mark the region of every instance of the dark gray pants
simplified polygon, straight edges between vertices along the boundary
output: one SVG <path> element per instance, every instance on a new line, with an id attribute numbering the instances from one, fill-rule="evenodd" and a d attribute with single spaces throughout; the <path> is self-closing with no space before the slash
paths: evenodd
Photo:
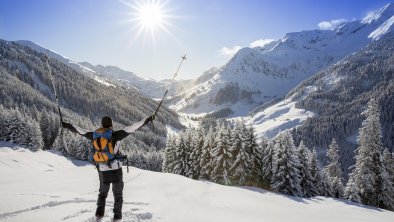
<path id="1" fill-rule="evenodd" d="M 108 171 L 99 171 L 100 185 L 99 193 L 97 203 L 97 209 L 102 210 L 100 211 L 104 212 L 106 200 L 109 190 L 111 182 L 112 184 L 112 189 L 114 197 L 114 207 L 113 211 L 115 215 L 121 215 L 122 213 L 123 195 L 123 189 L 124 185 L 123 180 L 123 175 L 121 167 L 120 169 Z"/>

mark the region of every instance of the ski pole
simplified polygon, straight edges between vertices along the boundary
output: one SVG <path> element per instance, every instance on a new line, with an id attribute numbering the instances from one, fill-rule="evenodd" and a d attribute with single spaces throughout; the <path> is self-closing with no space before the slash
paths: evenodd
<path id="1" fill-rule="evenodd" d="M 54 83 L 54 78 L 51 72 L 51 71 L 48 60 L 49 58 L 49 56 L 45 55 L 46 63 L 49 73 L 49 75 L 53 89 L 57 105 L 58 111 L 58 112 L 60 119 L 61 134 L 61 136 L 63 131 L 62 124 L 63 120 L 60 108 L 58 96 L 56 90 Z"/>
<path id="2" fill-rule="evenodd" d="M 165 97 L 167 94 L 172 85 L 175 78 L 177 76 L 181 66 L 183 64 L 184 60 L 188 59 L 186 58 L 186 54 L 180 58 L 182 59 L 171 81 L 170 85 L 166 90 L 159 104 L 154 113 L 154 115 L 155 117 L 157 113 L 162 104 L 163 100 L 164 102 Z"/>

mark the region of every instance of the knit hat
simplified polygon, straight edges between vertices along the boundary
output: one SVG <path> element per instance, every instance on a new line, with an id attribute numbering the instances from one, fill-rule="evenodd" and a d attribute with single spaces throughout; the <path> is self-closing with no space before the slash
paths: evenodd
<path id="1" fill-rule="evenodd" d="M 112 121 L 111 117 L 107 116 L 105 116 L 104 118 L 103 116 L 101 123 L 103 128 L 107 128 L 112 127 Z"/>

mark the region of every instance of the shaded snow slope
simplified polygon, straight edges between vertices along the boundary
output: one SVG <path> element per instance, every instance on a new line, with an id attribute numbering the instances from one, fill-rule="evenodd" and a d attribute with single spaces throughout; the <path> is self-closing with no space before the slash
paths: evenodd
<path id="1" fill-rule="evenodd" d="M 387 211 L 355 204 L 345 201 L 330 198 L 318 197 L 307 199 L 289 197 L 260 189 L 248 187 L 232 187 L 219 185 L 209 182 L 192 180 L 178 175 L 152 172 L 131 168 L 129 175 L 124 168 L 124 179 L 125 183 L 124 194 L 123 221 L 133 221 L 141 222 L 148 221 L 189 222 L 212 221 L 218 222 L 261 221 L 292 221 L 296 222 L 321 221 L 355 221 L 360 222 L 364 221 L 385 222 L 392 221 L 394 213 Z M 78 161 L 71 161 L 56 153 L 41 151 L 36 152 L 2 143 L 0 147 L 0 199 L 0 221 L 92 221 L 98 192 L 98 179 L 96 170 L 89 164 Z M 111 221 L 113 200 L 112 194 L 109 194 L 104 221 Z"/>

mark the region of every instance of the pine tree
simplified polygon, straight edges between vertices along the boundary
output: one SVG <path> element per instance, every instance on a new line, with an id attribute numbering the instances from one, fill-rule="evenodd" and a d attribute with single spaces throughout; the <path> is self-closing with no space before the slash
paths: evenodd
<path id="1" fill-rule="evenodd" d="M 206 136 L 204 142 L 201 154 L 200 163 L 200 179 L 204 179 L 208 180 L 211 179 L 211 175 L 213 167 L 212 158 L 212 149 L 215 145 L 215 139 L 214 128 L 210 127 Z"/>
<path id="2" fill-rule="evenodd" d="M 312 197 L 317 194 L 318 194 L 318 190 L 315 184 L 314 183 L 314 179 L 311 174 L 310 157 L 310 153 L 308 148 L 304 145 L 303 141 L 301 141 L 299 146 L 298 149 L 298 155 L 299 161 L 300 163 L 299 168 L 301 179 L 300 184 L 302 191 L 303 195 L 301 196 L 306 197 Z"/>
<path id="3" fill-rule="evenodd" d="M 390 210 L 394 210 L 394 185 L 392 181 L 393 174 L 392 176 L 392 174 L 394 170 L 392 165 L 391 159 L 391 155 L 387 148 L 386 148 L 381 156 L 381 171 L 379 175 L 379 180 L 381 181 L 380 185 L 381 187 L 377 190 L 381 191 L 378 194 L 379 207 Z"/>
<path id="4" fill-rule="evenodd" d="M 273 164 L 274 148 L 274 144 L 267 139 L 268 138 L 263 137 L 262 139 L 261 137 L 261 146 L 260 144 L 263 153 L 262 154 L 262 175 L 265 183 L 269 184 L 272 179 L 273 169 Z"/>
<path id="5" fill-rule="evenodd" d="M 40 119 L 40 123 L 39 123 L 42 135 L 44 149 L 46 150 L 49 149 L 52 144 L 50 144 L 50 138 L 51 134 L 50 129 L 50 120 L 47 112 L 44 110 L 41 114 Z"/>
<path id="6" fill-rule="evenodd" d="M 0 104 L 0 126 L 3 126 L 1 127 L 0 128 L 0 141 L 6 140 L 8 132 L 6 131 L 8 131 L 6 127 L 6 119 L 8 119 L 8 110 L 4 108 L 2 104 Z"/>
<path id="7" fill-rule="evenodd" d="M 38 123 L 29 117 L 27 115 L 24 120 L 26 125 L 25 128 L 26 129 L 25 136 L 25 142 L 24 142 L 28 148 L 34 151 L 36 151 L 43 148 L 43 143 L 40 129 Z"/>
<path id="8" fill-rule="evenodd" d="M 211 176 L 212 180 L 217 183 L 222 183 L 228 185 L 230 184 L 230 178 L 229 170 L 231 166 L 231 155 L 230 148 L 228 131 L 226 126 L 222 123 L 219 127 L 218 131 L 215 137 L 216 146 L 213 147 L 212 152 L 213 168 Z"/>
<path id="9" fill-rule="evenodd" d="M 69 155 L 68 152 L 67 145 L 65 141 L 67 136 L 64 136 L 69 134 L 69 132 L 67 131 L 65 131 L 57 137 L 53 145 L 53 148 L 58 151 L 62 153 L 66 156 Z"/>
<path id="10" fill-rule="evenodd" d="M 299 162 L 298 157 L 291 133 L 289 131 L 285 131 L 276 138 L 275 148 L 275 152 L 273 164 L 273 175 L 271 183 L 272 185 L 272 189 L 276 191 L 287 195 L 298 196 L 302 196 L 302 190 L 300 186 L 300 180 L 301 178 L 299 172 Z"/>
<path id="11" fill-rule="evenodd" d="M 186 176 L 186 172 L 188 163 L 187 164 L 188 158 L 188 154 L 186 150 L 185 139 L 184 133 L 178 137 L 176 141 L 175 148 L 176 157 L 174 163 L 173 173 L 181 175 Z"/>
<path id="12" fill-rule="evenodd" d="M 261 148 L 257 143 L 256 138 L 254 134 L 255 133 L 254 129 L 251 125 L 250 127 L 246 127 L 246 129 L 244 139 L 244 144 L 246 152 L 247 152 L 250 159 L 250 166 L 251 168 L 250 173 L 248 180 L 249 181 L 248 185 L 259 186 L 263 183 L 262 162 L 262 160 L 263 152 Z"/>
<path id="13" fill-rule="evenodd" d="M 325 168 L 324 170 L 325 170 L 329 179 L 331 180 L 332 190 L 333 197 L 340 198 L 344 197 L 343 196 L 344 190 L 342 179 L 342 173 L 341 166 L 339 160 L 340 156 L 339 155 L 339 148 L 337 144 L 335 139 L 333 139 L 331 143 L 327 152 L 327 155 L 329 160 L 328 164 Z"/>
<path id="14" fill-rule="evenodd" d="M 356 151 L 357 153 L 355 157 L 356 161 L 353 174 L 355 184 L 360 194 L 362 203 L 373 206 L 377 206 L 378 202 L 379 184 L 378 178 L 381 171 L 380 156 L 382 150 L 382 139 L 380 121 L 380 114 L 377 102 L 372 99 L 368 104 L 368 109 L 362 114 L 366 115 L 366 119 L 363 121 L 358 140 L 359 146 Z"/>
<path id="15" fill-rule="evenodd" d="M 175 138 L 174 140 L 172 136 L 169 136 L 167 140 L 167 141 L 164 153 L 164 158 L 163 167 L 162 171 L 166 173 L 173 173 L 173 167 L 176 156 L 175 149 Z"/>
<path id="16" fill-rule="evenodd" d="M 333 182 L 334 182 L 331 177 L 330 177 L 325 169 L 321 169 L 323 170 L 320 170 L 321 180 L 321 195 L 327 197 L 333 197 Z"/>
<path id="17" fill-rule="evenodd" d="M 344 194 L 344 198 L 351 201 L 358 203 L 361 203 L 361 200 L 360 193 L 355 182 L 354 178 L 354 174 L 352 171 L 349 175 L 349 179 L 345 188 Z"/>
<path id="18" fill-rule="evenodd" d="M 245 177 L 251 173 L 247 171 L 250 169 L 248 167 L 250 163 L 250 159 L 245 149 L 241 136 L 241 128 L 242 128 L 240 123 L 237 123 L 232 132 L 231 131 L 231 136 L 232 140 L 230 149 L 231 151 L 233 160 L 232 161 L 232 165 L 230 168 L 231 179 L 234 184 L 242 185 L 246 185 L 247 177 Z"/>
<path id="19" fill-rule="evenodd" d="M 316 149 L 313 149 L 312 153 L 309 157 L 311 158 L 309 159 L 311 170 L 311 175 L 314 183 L 317 189 L 317 193 L 311 193 L 312 196 L 325 195 L 326 193 L 326 192 L 323 188 L 322 172 L 319 167 L 318 165 L 317 154 Z"/>
<path id="20" fill-rule="evenodd" d="M 184 140 L 185 157 L 185 176 L 192 178 L 193 177 L 192 164 L 191 154 L 193 146 L 192 141 L 193 130 L 188 128 L 184 134 Z"/>
<path id="21" fill-rule="evenodd" d="M 191 162 L 190 172 L 191 178 L 196 179 L 200 177 L 201 168 L 200 163 L 202 151 L 204 143 L 204 135 L 203 128 L 198 128 L 198 129 L 193 132 L 195 132 L 192 137 L 192 142 L 191 144 L 192 148 L 190 156 Z"/>

